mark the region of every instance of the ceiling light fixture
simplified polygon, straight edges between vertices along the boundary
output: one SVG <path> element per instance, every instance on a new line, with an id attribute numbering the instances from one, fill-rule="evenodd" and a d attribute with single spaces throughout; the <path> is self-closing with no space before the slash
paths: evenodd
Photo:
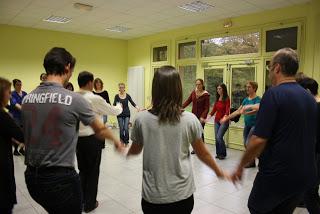
<path id="1" fill-rule="evenodd" d="M 75 3 L 74 6 L 74 8 L 78 9 L 82 11 L 91 11 L 93 8 L 93 6 L 79 3 Z"/>
<path id="2" fill-rule="evenodd" d="M 50 16 L 45 19 L 42 20 L 45 21 L 59 23 L 66 23 L 72 20 L 71 19 L 71 18 L 56 16 L 52 15 Z"/>
<path id="3" fill-rule="evenodd" d="M 115 27 L 107 28 L 106 30 L 118 32 L 122 32 L 132 29 L 132 28 L 123 27 L 119 26 L 113 26 Z"/>
<path id="4" fill-rule="evenodd" d="M 194 2 L 186 4 L 179 6 L 177 7 L 193 12 L 197 12 L 209 9 L 214 7 L 215 6 L 201 1 L 197 1 L 195 2 Z"/>

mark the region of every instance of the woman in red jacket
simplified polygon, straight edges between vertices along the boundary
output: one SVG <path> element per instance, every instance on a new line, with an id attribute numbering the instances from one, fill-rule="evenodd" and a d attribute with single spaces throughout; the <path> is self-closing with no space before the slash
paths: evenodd
<path id="1" fill-rule="evenodd" d="M 193 91 L 187 100 L 183 105 L 183 108 L 187 107 L 191 102 L 193 103 L 192 112 L 199 119 L 201 124 L 204 130 L 205 122 L 205 118 L 206 118 L 209 111 L 210 101 L 210 95 L 205 89 L 203 79 L 198 78 L 196 81 L 196 90 Z M 202 139 L 204 143 L 204 135 L 202 132 Z M 191 154 L 195 154 L 194 149 L 191 153 Z"/>
<path id="2" fill-rule="evenodd" d="M 205 121 L 206 123 L 216 112 L 214 127 L 215 125 L 215 130 L 216 158 L 223 159 L 227 156 L 226 149 L 225 140 L 224 142 L 223 137 L 229 126 L 229 120 L 222 124 L 219 121 L 223 118 L 229 115 L 230 107 L 230 100 L 228 95 L 226 86 L 224 83 L 220 83 L 217 87 L 216 94 L 216 100 L 213 107 L 212 111 L 208 117 Z"/>

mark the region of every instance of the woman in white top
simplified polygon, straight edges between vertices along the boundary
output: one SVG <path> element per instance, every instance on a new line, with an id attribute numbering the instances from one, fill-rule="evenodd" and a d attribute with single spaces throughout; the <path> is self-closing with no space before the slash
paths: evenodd
<path id="1" fill-rule="evenodd" d="M 140 153 L 144 148 L 143 157 L 143 172 L 142 195 L 142 209 L 144 213 L 176 213 L 183 214 L 192 212 L 194 202 L 193 197 L 196 188 L 194 181 L 189 149 L 190 144 L 192 146 L 200 160 L 209 166 L 216 174 L 220 178 L 227 177 L 226 173 L 217 166 L 202 140 L 201 135 L 203 130 L 199 121 L 195 115 L 182 109 L 182 86 L 179 74 L 175 68 L 171 66 L 162 66 L 154 75 L 152 90 L 152 98 L 153 106 L 151 110 L 147 111 L 143 111 L 136 116 L 132 130 L 132 145 L 129 150 L 127 155 L 135 155 Z"/>

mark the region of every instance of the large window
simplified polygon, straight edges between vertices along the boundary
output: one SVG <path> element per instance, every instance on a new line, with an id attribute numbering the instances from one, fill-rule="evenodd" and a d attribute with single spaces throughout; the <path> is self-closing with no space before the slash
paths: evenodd
<path id="1" fill-rule="evenodd" d="M 224 69 L 222 68 L 214 68 L 212 69 L 205 69 L 204 72 L 204 83 L 207 91 L 209 92 L 210 96 L 210 108 L 212 107 L 215 101 L 216 97 L 216 87 L 218 84 L 223 82 L 223 73 Z"/>
<path id="2" fill-rule="evenodd" d="M 273 30 L 266 31 L 266 52 L 274 52 L 282 48 L 288 47 L 297 50 L 298 32 L 298 27 L 291 27 L 289 28 L 285 28 Z"/>
<path id="3" fill-rule="evenodd" d="M 197 65 L 187 65 L 185 66 L 179 66 L 179 72 L 182 83 L 183 91 L 183 102 L 185 102 L 188 98 L 193 90 L 195 90 L 196 72 Z M 192 104 L 190 104 L 185 110 L 189 111 L 190 113 L 192 110 Z"/>
<path id="4" fill-rule="evenodd" d="M 161 47 L 157 47 L 153 48 L 153 62 L 156 62 L 167 61 L 167 46 L 163 46 Z"/>
<path id="5" fill-rule="evenodd" d="M 194 40 L 193 42 L 181 43 L 179 45 L 179 59 L 187 59 L 196 58 L 196 43 Z"/>
<path id="6" fill-rule="evenodd" d="M 257 31 L 256 33 L 252 33 L 232 36 L 226 37 L 213 38 L 211 39 L 201 40 L 201 57 L 208 57 L 217 56 L 232 55 L 243 54 L 258 53 L 259 51 L 259 34 Z"/>

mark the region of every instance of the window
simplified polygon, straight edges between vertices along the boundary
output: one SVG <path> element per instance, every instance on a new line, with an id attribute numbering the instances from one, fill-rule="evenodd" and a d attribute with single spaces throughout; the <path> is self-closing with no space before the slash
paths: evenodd
<path id="1" fill-rule="evenodd" d="M 187 65 L 185 66 L 179 66 L 179 72 L 182 83 L 183 91 L 183 102 L 185 102 L 188 98 L 193 90 L 195 90 L 196 72 L 197 65 Z M 189 106 L 185 108 L 185 110 L 191 112 L 192 110 L 192 104 L 189 105 Z"/>
<path id="2" fill-rule="evenodd" d="M 185 59 L 196 58 L 196 42 L 194 41 L 195 42 L 180 43 L 179 46 L 179 59 Z"/>
<path id="3" fill-rule="evenodd" d="M 259 34 L 257 31 L 256 33 L 252 33 L 240 35 L 231 36 L 227 37 L 212 38 L 212 39 L 201 40 L 201 57 L 210 57 L 215 56 L 234 55 L 241 54 L 258 53 L 259 51 Z"/>
<path id="4" fill-rule="evenodd" d="M 164 47 L 159 47 L 153 48 L 153 62 L 156 62 L 167 61 L 167 46 L 162 46 Z"/>
<path id="5" fill-rule="evenodd" d="M 268 88 L 272 87 L 269 75 L 269 72 L 266 68 L 265 66 L 265 92 Z M 266 66 L 270 65 L 270 61 L 266 61 Z"/>
<path id="6" fill-rule="evenodd" d="M 297 50 L 298 31 L 298 27 L 292 27 L 288 28 L 285 28 L 273 30 L 266 31 L 266 52 L 274 52 L 282 48 L 289 47 L 295 50 Z"/>
<path id="7" fill-rule="evenodd" d="M 218 84 L 223 82 L 223 73 L 224 69 L 222 68 L 215 68 L 213 69 L 205 69 L 204 72 L 204 83 L 207 91 L 209 92 L 210 96 L 210 108 L 212 107 L 215 101 L 216 97 L 216 87 Z"/>

